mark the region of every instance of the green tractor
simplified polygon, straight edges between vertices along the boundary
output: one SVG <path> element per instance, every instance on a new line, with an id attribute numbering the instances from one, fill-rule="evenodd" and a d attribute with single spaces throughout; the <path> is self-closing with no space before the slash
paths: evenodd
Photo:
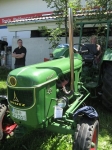
<path id="1" fill-rule="evenodd" d="M 111 70 L 112 72 L 111 63 L 111 48 L 107 48 L 108 44 L 109 28 L 111 21 L 108 21 L 107 40 L 106 45 L 106 49 L 101 60 L 100 63 L 96 63 L 94 54 L 91 49 L 92 49 L 91 45 L 81 44 L 81 35 L 84 24 L 90 24 L 87 22 L 80 23 L 81 27 L 80 39 L 78 48 L 78 50 L 75 47 L 73 52 L 73 44 L 72 21 L 71 8 L 69 11 L 69 33 L 70 41 L 69 45 L 65 45 L 60 47 L 53 52 L 55 56 L 53 60 L 16 69 L 10 72 L 7 78 L 8 105 L 5 100 L 1 100 L 0 111 L 0 139 L 2 139 L 4 134 L 11 134 L 13 131 L 16 136 L 19 132 L 25 133 L 32 129 L 43 128 L 50 131 L 65 134 L 71 134 L 73 138 L 73 150 L 97 150 L 98 138 L 99 126 L 98 115 L 96 111 L 93 107 L 89 106 L 85 106 L 88 97 L 95 98 L 98 96 L 97 93 L 99 88 L 102 89 L 102 102 L 108 109 L 112 110 L 112 98 L 111 91 L 112 87 L 111 82 Z M 80 46 L 84 47 L 80 51 Z M 105 21 L 101 23 L 107 23 Z"/>

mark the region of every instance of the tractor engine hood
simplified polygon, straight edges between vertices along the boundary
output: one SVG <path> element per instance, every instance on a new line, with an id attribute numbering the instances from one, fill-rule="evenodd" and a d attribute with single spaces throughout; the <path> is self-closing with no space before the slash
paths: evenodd
<path id="1" fill-rule="evenodd" d="M 54 60 L 37 64 L 24 67 L 16 69 L 10 72 L 8 76 L 7 81 L 8 86 L 13 87 L 28 87 L 43 86 L 41 85 L 46 84 L 52 80 L 56 80 L 62 74 L 66 74 L 64 73 L 70 72 L 70 62 L 69 58 L 63 58 L 55 60 Z M 82 58 L 77 52 L 74 56 L 74 69 L 80 68 L 82 65 Z"/>

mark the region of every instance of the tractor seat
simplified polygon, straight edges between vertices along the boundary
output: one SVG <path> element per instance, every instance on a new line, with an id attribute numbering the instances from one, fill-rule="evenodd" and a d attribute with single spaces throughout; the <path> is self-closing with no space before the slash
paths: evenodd
<path id="1" fill-rule="evenodd" d="M 83 54 L 82 56 L 85 62 L 93 62 L 94 58 L 94 56 L 92 55 L 87 54 L 89 55 L 84 54 L 86 55 Z"/>
<path id="2" fill-rule="evenodd" d="M 95 55 L 98 55 L 97 46 L 96 44 L 84 44 L 81 49 L 82 53 L 84 50 L 88 50 L 89 51 L 85 53 L 84 52 L 82 56 L 86 63 L 87 62 L 92 62 L 94 59 Z"/>

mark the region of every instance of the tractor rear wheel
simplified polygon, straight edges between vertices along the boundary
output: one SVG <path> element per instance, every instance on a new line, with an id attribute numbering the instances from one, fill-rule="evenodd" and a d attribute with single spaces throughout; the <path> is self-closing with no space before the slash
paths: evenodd
<path id="1" fill-rule="evenodd" d="M 112 62 L 106 62 L 105 65 L 103 79 L 102 95 L 102 103 L 107 109 L 112 111 Z"/>
<path id="2" fill-rule="evenodd" d="M 83 119 L 80 124 L 77 124 L 77 131 L 75 133 L 75 137 L 74 137 L 75 139 L 73 145 L 73 150 L 97 150 L 98 138 L 99 127 L 99 123 L 98 120 L 91 119 L 87 118 L 88 119 Z"/>

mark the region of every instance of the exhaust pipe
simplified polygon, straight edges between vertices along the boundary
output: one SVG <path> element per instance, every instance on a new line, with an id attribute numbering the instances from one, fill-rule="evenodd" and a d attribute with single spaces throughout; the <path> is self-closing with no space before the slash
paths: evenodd
<path id="1" fill-rule="evenodd" d="M 71 80 L 71 91 L 74 91 L 74 57 L 73 44 L 73 17 L 72 8 L 69 8 L 68 12 L 69 16 L 68 14 L 69 26 L 69 50 L 70 64 Z"/>

